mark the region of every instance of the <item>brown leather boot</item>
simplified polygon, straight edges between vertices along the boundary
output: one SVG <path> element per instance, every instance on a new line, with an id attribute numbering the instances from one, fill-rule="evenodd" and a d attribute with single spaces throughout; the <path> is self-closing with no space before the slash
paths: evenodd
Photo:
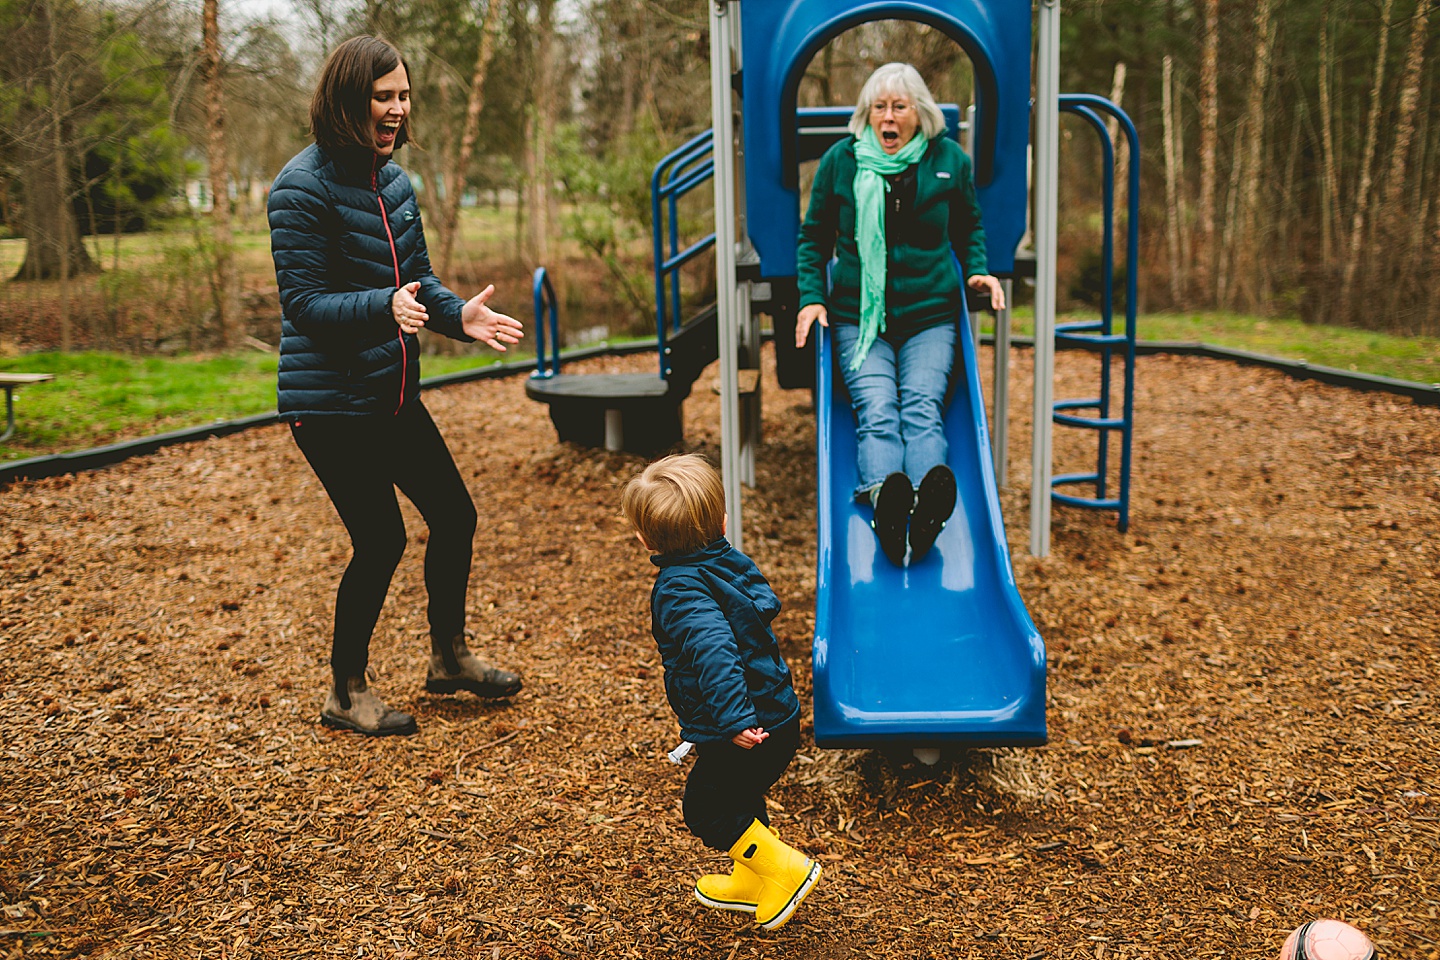
<path id="1" fill-rule="evenodd" d="M 418 728 L 412 715 L 391 708 L 369 689 L 364 676 L 347 678 L 343 694 L 333 683 L 322 710 L 320 719 L 323 726 L 356 732 L 369 736 L 414 735 Z"/>
<path id="2" fill-rule="evenodd" d="M 469 650 L 464 632 L 448 640 L 439 640 L 432 635 L 432 651 L 429 662 L 426 689 L 429 693 L 446 694 L 468 691 L 482 698 L 495 699 L 511 697 L 522 689 L 522 679 L 518 674 L 497 668 L 478 658 Z"/>

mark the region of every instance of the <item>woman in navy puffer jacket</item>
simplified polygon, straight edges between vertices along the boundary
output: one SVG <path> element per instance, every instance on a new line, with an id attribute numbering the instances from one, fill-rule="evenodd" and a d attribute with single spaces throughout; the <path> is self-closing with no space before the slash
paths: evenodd
<path id="1" fill-rule="evenodd" d="M 464 342 L 482 341 L 500 352 L 520 340 L 521 324 L 487 307 L 493 285 L 467 302 L 443 286 L 431 270 L 416 200 L 408 176 L 390 158 L 408 140 L 409 72 L 395 47 L 375 37 L 358 37 L 341 44 L 326 61 L 311 106 L 312 145 L 290 160 L 273 183 L 268 208 L 272 247 L 283 313 L 278 409 L 338 511 L 352 540 L 353 555 L 338 588 L 331 661 L 333 678 L 320 718 L 325 725 L 375 735 L 416 733 L 414 717 L 387 706 L 366 684 L 369 640 L 407 540 L 395 490 L 396 486 L 415 504 L 431 529 L 424 563 L 432 647 L 426 689 L 438 693 L 472 692 L 483 697 L 507 697 L 519 691 L 521 678 L 476 658 L 465 643 L 464 616 L 476 511 L 446 444 L 419 398 L 418 330 L 423 326 Z"/>

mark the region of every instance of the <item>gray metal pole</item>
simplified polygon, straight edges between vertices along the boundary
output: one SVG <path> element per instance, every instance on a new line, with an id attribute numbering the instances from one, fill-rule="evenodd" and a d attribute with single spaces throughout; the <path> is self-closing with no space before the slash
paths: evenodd
<path id="1" fill-rule="evenodd" d="M 993 386 L 994 408 L 992 420 L 992 456 L 994 461 L 997 489 L 1004 489 L 1007 483 L 1008 451 L 1008 372 L 1010 351 L 1011 317 L 1014 283 L 1010 278 L 1001 281 L 1007 303 L 1004 309 L 996 312 L 993 342 L 994 346 L 994 365 Z"/>
<path id="2" fill-rule="evenodd" d="M 739 471 L 741 483 L 753 489 L 756 485 L 756 462 L 762 433 L 761 396 L 758 375 L 754 382 L 754 389 L 747 393 L 739 393 L 739 363 L 743 363 L 746 370 L 757 371 L 761 368 L 762 333 L 759 317 L 752 309 L 753 282 L 738 280 L 739 269 L 758 266 L 760 259 L 748 234 L 745 170 L 745 145 L 742 98 L 733 98 L 731 112 L 732 124 L 738 115 L 740 122 L 733 132 L 733 201 L 735 208 L 736 235 L 735 240 L 737 280 L 735 305 L 738 347 L 742 355 L 737 365 L 737 421 L 739 432 Z M 732 74 L 743 74 L 743 34 L 740 26 L 744 6 L 736 0 L 728 9 Z"/>
<path id="3" fill-rule="evenodd" d="M 738 391 L 738 329 L 736 267 L 734 128 L 731 79 L 732 59 L 729 0 L 712 0 L 710 6 L 711 76 L 716 242 L 717 300 L 721 401 L 721 468 L 728 518 L 728 540 L 739 550 L 743 550 L 740 438 L 741 427 Z"/>
<path id="4" fill-rule="evenodd" d="M 1057 284 L 1056 268 L 1058 203 L 1058 181 L 1060 10 L 1059 0 L 1040 0 L 1038 15 L 1038 45 L 1035 117 L 1035 249 L 1037 261 L 1034 336 L 1034 397 L 1031 496 L 1030 551 L 1039 558 L 1050 553 L 1051 498 L 1053 455 L 1054 336 Z"/>

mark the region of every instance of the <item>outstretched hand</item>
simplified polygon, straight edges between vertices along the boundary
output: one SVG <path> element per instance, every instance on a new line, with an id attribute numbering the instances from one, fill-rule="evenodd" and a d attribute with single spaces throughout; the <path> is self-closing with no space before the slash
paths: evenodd
<path id="1" fill-rule="evenodd" d="M 464 305 L 461 319 L 462 329 L 468 336 L 504 353 L 508 348 L 503 344 L 517 344 L 523 336 L 523 328 L 520 322 L 509 316 L 492 310 L 486 304 L 496 290 L 492 283 Z"/>

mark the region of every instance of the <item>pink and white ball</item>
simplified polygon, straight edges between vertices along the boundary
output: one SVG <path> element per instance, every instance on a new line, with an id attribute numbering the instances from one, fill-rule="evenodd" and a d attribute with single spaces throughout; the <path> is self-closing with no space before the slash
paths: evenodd
<path id="1" fill-rule="evenodd" d="M 1279 960 L 1378 960 L 1378 953 L 1374 945 L 1366 935 L 1355 927 L 1337 920 L 1321 919 L 1308 922 L 1291 933 L 1282 947 Z"/>

